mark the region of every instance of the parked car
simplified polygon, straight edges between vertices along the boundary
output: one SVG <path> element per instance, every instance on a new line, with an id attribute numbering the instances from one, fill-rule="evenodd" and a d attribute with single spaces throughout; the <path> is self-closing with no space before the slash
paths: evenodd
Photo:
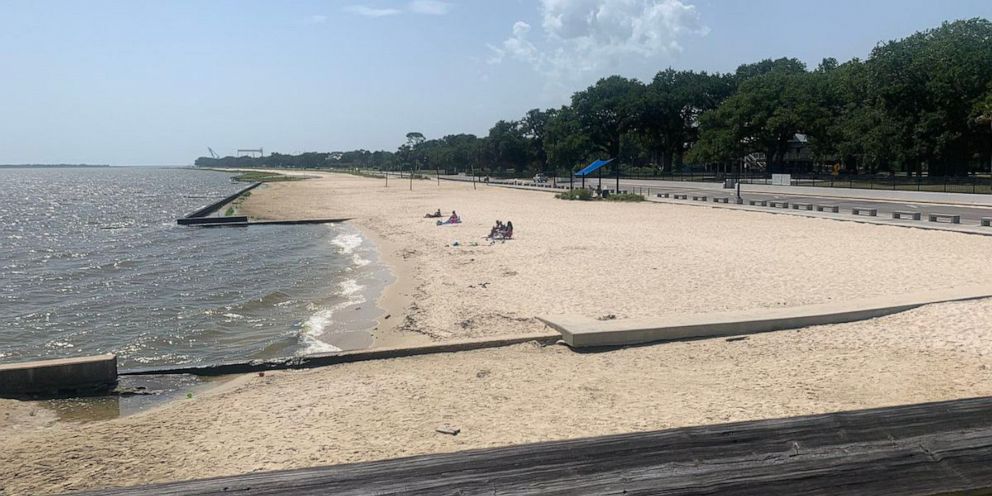
<path id="1" fill-rule="evenodd" d="M 540 174 L 535 175 L 533 179 L 534 183 L 545 183 L 549 181 L 548 177 L 542 173 L 538 173 Z"/>

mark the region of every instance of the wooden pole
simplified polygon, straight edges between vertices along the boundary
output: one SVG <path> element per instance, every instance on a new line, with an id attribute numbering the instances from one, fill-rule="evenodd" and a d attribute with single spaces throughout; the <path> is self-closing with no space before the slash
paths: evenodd
<path id="1" fill-rule="evenodd" d="M 620 192 L 620 167 L 619 163 L 617 163 L 616 168 L 616 193 L 619 194 Z"/>

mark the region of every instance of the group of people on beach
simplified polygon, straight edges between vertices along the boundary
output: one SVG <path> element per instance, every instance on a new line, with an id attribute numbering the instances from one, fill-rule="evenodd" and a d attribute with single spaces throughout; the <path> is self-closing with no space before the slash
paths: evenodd
<path id="1" fill-rule="evenodd" d="M 490 233 L 487 237 L 487 239 L 496 240 L 507 240 L 512 239 L 513 233 L 513 225 L 512 221 L 508 221 L 504 224 L 501 220 L 496 220 L 496 224 L 491 229 Z"/>
<path id="2" fill-rule="evenodd" d="M 512 221 L 508 221 L 504 223 L 500 220 L 496 220 L 496 224 L 491 228 L 490 233 L 484 238 L 495 241 L 504 240 L 508 240 L 512 239 L 514 229 Z M 445 220 L 437 220 L 437 226 L 453 224 L 460 224 L 462 221 L 456 211 L 452 210 L 451 215 Z M 434 212 L 425 214 L 424 218 L 435 218 L 440 219 L 444 217 L 440 208 Z"/>

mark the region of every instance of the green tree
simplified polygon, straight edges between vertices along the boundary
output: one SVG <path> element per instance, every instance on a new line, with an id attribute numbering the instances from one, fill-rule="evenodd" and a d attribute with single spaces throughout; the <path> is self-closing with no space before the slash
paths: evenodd
<path id="1" fill-rule="evenodd" d="M 733 80 L 726 76 L 668 69 L 658 73 L 645 90 L 632 99 L 628 109 L 635 117 L 637 130 L 642 144 L 651 151 L 653 162 L 660 162 L 662 171 L 670 171 L 674 165 L 681 165 L 682 158 L 687 149 L 698 140 L 699 118 L 702 112 L 716 108 L 733 90 Z"/>
<path id="2" fill-rule="evenodd" d="M 527 161 L 527 142 L 521 127 L 517 121 L 508 121 L 500 120 L 489 131 L 487 143 L 489 152 L 496 168 L 500 174 L 505 174 L 508 168 L 517 171 L 524 169 Z"/>
<path id="3" fill-rule="evenodd" d="M 704 113 L 701 119 L 700 147 L 693 157 L 709 162 L 728 163 L 747 153 L 760 152 L 765 154 L 769 171 L 782 171 L 789 143 L 797 133 L 803 132 L 804 114 L 808 112 L 806 98 L 808 94 L 808 73 L 796 72 L 791 64 L 779 69 L 774 68 L 768 72 L 744 80 L 733 95 L 728 98 L 715 109 Z"/>
<path id="4" fill-rule="evenodd" d="M 630 110 L 644 89 L 644 85 L 638 81 L 617 76 L 612 76 L 600 80 L 594 85 L 573 95 L 571 108 L 583 132 L 594 147 L 611 158 L 619 156 L 622 139 L 625 134 L 635 128 L 636 119 Z"/>
<path id="5" fill-rule="evenodd" d="M 549 111 L 549 117 L 545 129 L 543 144 L 549 165 L 556 171 L 563 170 L 573 172 L 587 161 L 594 152 L 594 148 L 588 137 L 583 131 L 575 112 L 572 108 L 566 106 L 559 109 Z"/>
<path id="6" fill-rule="evenodd" d="M 973 113 L 977 102 L 986 95 L 992 76 L 992 23 L 984 19 L 972 19 L 942 24 L 939 28 L 916 33 L 906 38 L 881 44 L 874 49 L 867 63 L 870 87 L 879 107 L 894 133 L 895 157 L 904 168 L 918 168 L 925 164 L 931 175 L 964 174 L 972 157 L 981 152 L 979 147 L 982 131 L 973 125 Z"/>

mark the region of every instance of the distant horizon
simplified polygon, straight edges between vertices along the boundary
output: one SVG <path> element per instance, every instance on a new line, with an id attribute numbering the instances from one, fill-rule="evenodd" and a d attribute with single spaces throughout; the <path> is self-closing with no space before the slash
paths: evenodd
<path id="1" fill-rule="evenodd" d="M 0 130 L 0 162 L 12 164 L 94 163 L 115 166 L 190 166 L 211 148 L 223 156 L 234 156 L 237 148 L 262 148 L 286 154 L 356 150 L 396 150 L 410 130 L 432 138 L 461 133 L 484 135 L 496 121 L 518 119 L 531 108 L 552 109 L 568 102 L 569 95 L 613 74 L 645 81 L 667 67 L 724 73 L 765 58 L 794 57 L 813 68 L 826 56 L 842 61 L 867 58 L 875 45 L 958 19 L 992 18 L 992 3 L 968 0 L 942 4 L 920 0 L 865 2 L 842 0 L 834 2 L 763 0 L 743 4 L 704 0 L 541 0 L 500 3 L 428 0 L 359 2 L 305 0 L 288 5 L 257 1 L 204 3 L 190 0 L 153 4 L 105 0 L 89 2 L 13 0 L 0 8 L 9 25 L 0 38 L 8 48 L 0 64 L 5 75 L 0 87 L 9 100 Z"/>

